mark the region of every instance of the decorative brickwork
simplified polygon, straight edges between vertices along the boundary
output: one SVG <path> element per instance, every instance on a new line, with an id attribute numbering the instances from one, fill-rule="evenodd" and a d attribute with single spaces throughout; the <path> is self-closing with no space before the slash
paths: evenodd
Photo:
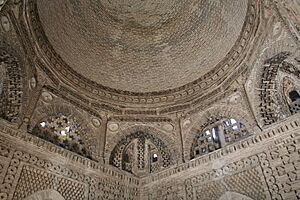
<path id="1" fill-rule="evenodd" d="M 57 1 L 37 0 L 0 0 L 0 200 L 166 200 L 300 200 L 300 133 L 300 39 L 300 3 L 296 0 L 216 0 L 210 1 L 200 0 L 113 0 Z"/>
<path id="2" fill-rule="evenodd" d="M 83 128 L 80 124 L 75 118 L 71 116 L 67 116 L 61 113 L 59 113 L 53 116 L 49 116 L 48 118 L 41 121 L 32 129 L 32 134 L 44 139 L 53 143 L 61 146 L 71 151 L 73 151 L 81 155 L 86 157 L 91 158 L 91 152 L 88 152 L 86 148 L 88 146 L 83 142 L 88 139 L 88 130 Z"/>
<path id="3" fill-rule="evenodd" d="M 238 141 L 244 139 L 250 135 L 245 126 L 233 118 L 227 118 L 219 120 L 216 117 L 215 119 L 211 118 L 205 125 L 201 125 L 201 127 L 205 127 L 201 130 L 193 130 L 191 134 L 195 134 L 194 142 L 191 149 L 191 158 L 193 158 L 210 153 L 220 148 Z"/>
<path id="4" fill-rule="evenodd" d="M 172 157 L 168 148 L 160 139 L 148 133 L 142 132 L 135 132 L 128 136 L 123 139 L 115 146 L 110 158 L 110 164 L 114 165 L 114 166 L 127 171 L 133 173 L 137 175 L 151 172 L 156 171 L 160 169 L 166 168 L 172 164 Z M 157 158 L 157 163 L 153 163 L 153 149 L 151 149 L 151 146 L 154 147 L 154 151 L 158 151 Z"/>
<path id="5" fill-rule="evenodd" d="M 22 70 L 17 58 L 7 53 L 5 50 L 1 49 L 0 52 L 0 117 L 1 117 L 10 121 L 15 122 L 19 116 L 21 111 L 22 104 L 23 84 L 23 75 Z"/>
<path id="6" fill-rule="evenodd" d="M 269 59 L 264 62 L 264 66 L 261 83 L 260 94 L 260 112 L 264 125 L 269 125 L 277 121 L 279 117 L 278 112 L 278 88 L 276 81 L 276 77 L 280 66 L 282 62 L 286 59 L 289 54 L 288 52 L 283 52 Z"/>
<path id="7" fill-rule="evenodd" d="M 100 160 L 99 151 L 96 146 L 97 146 L 100 139 L 98 140 L 96 132 L 101 124 L 96 127 L 92 124 L 93 119 L 100 123 L 99 118 L 94 116 L 89 115 L 88 113 L 82 112 L 73 106 L 68 105 L 60 99 L 54 99 L 53 94 L 47 92 L 43 92 L 31 120 L 28 128 L 31 134 L 37 136 L 76 153 L 94 160 Z"/>
<path id="8" fill-rule="evenodd" d="M 258 158 L 257 156 L 254 156 L 229 164 L 219 169 L 194 177 L 190 179 L 186 180 L 187 190 L 187 195 L 190 195 L 187 199 L 196 197 L 196 199 L 203 199 L 208 200 L 213 199 L 217 200 L 227 191 L 234 191 L 239 193 L 244 194 L 254 199 L 264 199 L 266 198 L 260 174 L 261 174 L 259 166 Z M 195 191 L 190 194 L 190 190 L 189 187 L 193 187 Z"/>
<path id="9" fill-rule="evenodd" d="M 56 200 L 65 200 L 61 195 L 61 194 L 54 190 L 41 190 L 43 191 L 39 191 L 30 196 L 25 199 L 26 200 L 34 200 L 39 199 Z"/>
<path id="10" fill-rule="evenodd" d="M 273 149 L 269 152 L 263 153 L 259 155 L 260 160 L 264 175 L 268 188 L 268 190 L 272 199 L 277 199 L 281 200 L 290 199 L 300 199 L 300 187 L 299 183 L 300 175 L 300 151 L 299 138 L 296 140 L 287 140 L 284 144 Z"/>
<path id="11" fill-rule="evenodd" d="M 19 178 L 15 193 L 14 194 L 13 200 L 22 200 L 36 192 L 49 189 L 54 189 L 60 193 L 65 199 L 76 200 L 85 199 L 85 184 L 84 184 L 63 178 L 47 172 L 48 171 L 42 171 L 38 169 L 32 168 L 28 166 L 24 166 L 21 172 L 20 178 Z"/>
<path id="12" fill-rule="evenodd" d="M 96 198 L 108 200 L 119 199 L 134 200 L 138 194 L 136 187 L 122 184 L 117 180 L 105 178 L 98 178 L 95 172 L 93 179 L 90 175 L 83 173 L 78 167 L 76 170 L 76 165 L 70 168 L 62 165 L 56 164 L 46 159 L 42 159 L 38 156 L 35 156 L 25 151 L 19 151 L 12 147 L 6 148 L 4 144 L 0 143 L 1 154 L 0 155 L 6 157 L 4 165 L 8 160 L 9 164 L 5 171 L 4 179 L 0 184 L 0 198 L 4 200 L 11 199 L 13 200 L 18 199 L 24 199 L 40 191 L 52 189 L 57 191 L 66 199 L 88 199 L 92 200 Z M 117 176 L 122 180 L 124 177 Z M 134 179 L 130 179 L 131 183 Z M 89 195 L 86 193 L 90 191 Z M 2 162 L 0 162 L 0 163 L 2 167 Z"/>
<path id="13" fill-rule="evenodd" d="M 135 82 L 144 76 L 143 82 L 149 76 L 137 75 L 145 70 L 126 70 L 126 74 L 120 73 L 116 74 L 116 81 L 119 85 L 117 89 L 115 87 L 111 88 L 115 83 L 111 82 L 106 78 L 101 79 L 104 85 L 100 85 L 98 79 L 93 81 L 82 76 L 82 73 L 77 73 L 87 67 L 83 67 L 73 70 L 75 65 L 71 65 L 61 58 L 56 51 L 54 46 L 49 39 L 45 30 L 43 23 L 49 18 L 44 16 L 42 2 L 38 3 L 34 0 L 30 0 L 24 6 L 27 13 L 25 20 L 30 26 L 27 34 L 39 41 L 38 45 L 42 52 L 37 52 L 46 55 L 51 63 L 51 67 L 44 64 L 42 65 L 48 75 L 52 78 L 53 74 L 47 68 L 54 69 L 59 75 L 64 77 L 63 81 L 67 79 L 68 84 L 71 83 L 72 87 L 87 92 L 94 97 L 104 101 L 98 102 L 93 102 L 93 107 L 100 110 L 104 109 L 114 113 L 118 113 L 123 112 L 129 115 L 140 114 L 145 114 L 154 115 L 158 113 L 170 113 L 179 110 L 183 110 L 191 107 L 187 102 L 182 105 L 174 105 L 172 103 L 189 100 L 193 100 L 194 104 L 198 104 L 209 97 L 206 97 L 207 92 L 216 97 L 218 92 L 211 93 L 209 90 L 216 89 L 214 83 L 220 84 L 224 83 L 224 88 L 227 88 L 234 80 L 238 76 L 245 70 L 244 65 L 238 65 L 244 57 L 238 55 L 243 55 L 247 49 L 251 48 L 250 43 L 254 36 L 259 22 L 259 13 L 260 7 L 252 0 L 240 2 L 236 3 L 241 5 L 231 5 L 238 8 L 231 10 L 229 7 L 227 13 L 231 15 L 236 15 L 241 16 L 235 12 L 240 12 L 245 18 L 243 23 L 239 24 L 241 36 L 237 38 L 228 54 L 224 55 L 224 59 L 219 60 L 213 68 L 205 67 L 208 72 L 203 76 L 199 77 L 202 72 L 196 73 L 189 73 L 189 76 L 195 76 L 196 80 L 192 81 L 190 77 L 185 77 L 184 81 L 188 84 L 182 83 L 181 87 L 175 80 L 178 78 L 171 79 L 163 85 L 161 82 L 156 84 L 156 88 L 137 86 L 139 85 Z M 186 21 L 189 23 L 194 23 L 198 27 L 201 18 L 196 10 L 206 7 L 207 2 L 195 2 L 194 9 L 185 2 L 183 7 L 188 6 L 195 14 L 196 20 Z M 146 52 L 151 51 L 150 49 L 158 49 L 160 52 L 166 43 L 171 43 L 179 36 L 177 32 L 172 31 L 169 33 L 175 33 L 174 37 L 169 37 L 170 40 L 161 46 L 156 44 L 154 45 L 148 45 L 149 48 Z M 212 9 L 215 8 L 228 7 L 230 3 L 223 2 L 215 5 L 210 5 Z M 190 36 L 203 29 L 194 27 L 190 30 L 190 34 L 184 34 L 179 37 Z M 121 84 L 128 73 L 138 73 L 129 75 L 136 77 L 125 84 Z M 96 64 L 90 64 L 96 70 L 103 68 L 102 74 L 109 69 L 101 65 L 97 68 L 98 60 Z M 151 82 L 155 82 L 162 73 L 155 71 L 155 76 L 151 75 Z M 147 72 L 152 69 L 161 69 L 160 63 L 150 61 L 156 67 L 148 68 Z M 109 59 L 105 56 L 102 62 L 121 62 L 117 59 Z M 137 61 L 133 57 L 130 62 L 125 61 L 130 67 Z M 163 37 L 153 35 L 159 43 L 163 42 Z M 153 57 L 160 56 L 160 54 L 145 53 L 145 55 Z M 128 52 L 130 57 L 136 54 L 140 54 L 138 50 L 132 52 Z M 82 19 L 81 15 L 85 13 L 75 12 L 74 17 L 76 16 Z M 124 85 L 131 85 L 137 88 L 136 90 L 129 89 Z M 75 4 L 72 8 L 81 10 L 80 5 Z M 233 34 L 223 34 L 223 37 L 230 37 L 234 38 Z M 143 42 L 149 42 L 142 33 Z M 83 22 L 79 21 L 72 23 L 67 22 L 69 25 Z M 211 32 L 209 27 L 207 31 L 207 24 L 204 24 L 206 31 Z M 141 51 L 143 57 L 146 49 L 142 48 Z M 124 63 L 118 66 L 119 69 L 125 67 Z M 132 31 L 126 31 L 122 33 L 132 34 Z M 199 70 L 198 64 L 195 64 L 195 70 Z M 224 82 L 224 76 L 231 77 Z M 94 11 L 97 11 L 98 6 L 92 7 Z M 129 41 L 135 42 L 141 38 L 137 38 L 137 40 L 133 39 Z M 236 24 L 229 28 L 232 31 L 233 26 L 237 29 Z M 208 8 L 204 13 L 211 13 Z M 92 5 L 88 3 L 82 6 L 90 6 Z M 169 53 L 171 49 L 164 47 Z M 112 42 L 109 37 L 107 41 L 108 43 Z M 203 50 L 200 47 L 195 52 Z M 205 48 L 204 53 L 211 48 Z M 200 57 L 195 56 L 194 59 L 198 60 Z M 97 45 L 99 42 L 98 40 L 93 44 Z M 127 53 L 127 48 L 122 49 Z M 169 71 L 174 70 L 174 65 Z M 182 31 L 187 32 L 186 27 Z M 214 38 L 214 34 L 208 36 Z M 172 88 L 174 86 L 178 85 L 180 87 Z M 76 65 L 82 63 L 80 60 Z M 182 15 L 189 15 L 187 12 Z M 190 41 L 185 44 L 192 44 Z M 127 57 L 125 53 L 121 55 Z M 138 62 L 136 66 L 141 66 Z M 182 69 L 181 64 L 178 69 Z M 172 56 L 174 59 L 178 56 Z M 167 61 L 165 66 L 169 65 Z M 110 21 L 105 20 L 108 24 Z M 156 108 L 164 105 L 159 109 Z M 91 51 L 88 47 L 87 51 Z M 190 51 L 189 47 L 186 51 Z M 193 96 L 197 96 L 196 100 Z M 128 39 L 132 38 L 129 35 Z M 198 43 L 199 40 L 194 40 Z M 67 17 L 71 20 L 73 18 Z M 103 29 L 96 29 L 98 31 Z M 202 6 L 197 4 L 203 4 Z M 202 60 L 201 62 L 207 62 Z M 186 63 L 182 63 L 184 66 Z"/>

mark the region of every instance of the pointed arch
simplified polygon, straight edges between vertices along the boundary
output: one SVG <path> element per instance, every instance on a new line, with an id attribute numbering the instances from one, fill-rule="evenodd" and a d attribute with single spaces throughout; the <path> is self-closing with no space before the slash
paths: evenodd
<path id="1" fill-rule="evenodd" d="M 204 111 L 204 113 L 202 114 L 192 123 L 191 128 L 187 133 L 185 138 L 184 139 L 184 158 L 185 160 L 189 160 L 193 158 L 192 153 L 191 155 L 191 150 L 193 147 L 194 143 L 198 136 L 197 132 L 202 131 L 207 127 L 215 123 L 218 123 L 224 120 L 233 118 L 243 125 L 245 130 L 250 134 L 254 134 L 255 132 L 253 128 L 256 126 L 255 122 L 248 113 L 242 110 L 232 106 L 224 105 L 218 105 L 220 106 L 215 106 Z"/>
<path id="2" fill-rule="evenodd" d="M 253 200 L 253 199 L 249 197 L 239 193 L 233 192 L 229 192 L 231 191 L 227 192 L 221 196 L 218 200 Z"/>
<path id="3" fill-rule="evenodd" d="M 124 170 L 136 174 L 131 170 L 132 166 L 139 170 L 135 171 L 144 171 L 146 173 L 158 171 L 163 168 L 168 167 L 178 162 L 178 155 L 180 155 L 172 138 L 166 134 L 152 127 L 146 126 L 133 126 L 123 131 L 119 132 L 116 136 L 112 138 L 114 140 L 108 140 L 106 146 L 105 152 L 106 152 L 107 163 Z M 127 163 L 128 160 L 135 162 L 133 164 Z M 156 157 L 154 160 L 150 159 L 154 156 Z M 125 162 L 125 168 L 123 167 Z"/>
<path id="4" fill-rule="evenodd" d="M 25 198 L 25 200 L 65 200 L 62 195 L 58 192 L 54 190 L 41 190 L 43 191 L 39 191 Z"/>
<path id="5" fill-rule="evenodd" d="M 279 77 L 278 75 L 284 63 L 288 59 L 297 52 L 297 48 L 291 38 L 285 38 L 281 37 L 285 32 L 281 29 L 280 33 L 278 36 L 277 34 L 278 40 L 271 45 L 264 48 L 253 64 L 253 67 L 245 85 L 246 92 L 255 117 L 257 122 L 260 127 L 268 126 L 279 120 L 284 118 L 284 110 L 282 109 L 283 99 L 281 94 L 280 96 L 280 90 L 278 81 Z M 282 23 L 278 27 L 282 28 Z"/>
<path id="6" fill-rule="evenodd" d="M 30 126 L 28 132 L 34 135 L 50 142 L 74 152 L 90 159 L 97 160 L 99 159 L 97 144 L 96 133 L 91 124 L 88 120 L 86 113 L 81 112 L 74 107 L 65 103 L 58 101 L 50 104 L 44 105 L 37 107 L 30 121 Z"/>

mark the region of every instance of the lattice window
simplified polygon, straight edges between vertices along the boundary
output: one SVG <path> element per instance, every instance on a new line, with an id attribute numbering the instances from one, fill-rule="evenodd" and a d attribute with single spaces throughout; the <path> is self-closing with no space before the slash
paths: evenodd
<path id="1" fill-rule="evenodd" d="M 125 150 L 123 154 L 122 163 L 122 169 L 129 172 L 132 172 L 135 159 L 134 157 L 134 153 L 135 149 L 134 151 L 135 146 L 134 142 L 129 145 L 128 146 Z"/>
<path id="2" fill-rule="evenodd" d="M 232 118 L 231 118 L 227 120 L 224 120 L 223 124 L 224 130 L 224 134 L 225 144 L 230 144 L 239 140 L 247 136 L 248 133 L 245 127 L 242 123 L 239 123 L 236 119 Z"/>
<path id="3" fill-rule="evenodd" d="M 194 150 L 194 155 L 197 155 L 195 156 L 206 154 L 222 147 L 221 146 L 219 135 L 219 130 L 218 126 L 216 126 L 205 130 L 202 132 L 198 133 L 199 135 L 199 136 L 195 145 Z"/>
<path id="4" fill-rule="evenodd" d="M 229 144 L 233 143 L 246 137 L 249 135 L 244 125 L 233 118 L 229 118 L 221 120 L 220 120 L 209 125 L 201 131 L 200 130 L 196 132 L 197 137 L 196 137 L 194 142 L 192 146 L 191 154 L 191 158 L 197 157 L 211 152 L 221 148 L 222 147 Z"/>
<path id="5" fill-rule="evenodd" d="M 296 113 L 300 112 L 300 97 L 299 93 L 295 90 L 289 92 L 289 97 L 291 101 L 290 106 L 289 104 L 290 111 L 292 114 L 296 114 Z"/>
<path id="6" fill-rule="evenodd" d="M 136 175 L 142 175 L 150 172 L 155 172 L 167 167 L 171 164 L 171 155 L 166 146 L 161 140 L 149 134 L 142 132 L 136 132 L 122 139 L 116 146 L 113 151 L 110 158 L 110 164 L 123 170 L 127 171 Z"/>
<path id="7" fill-rule="evenodd" d="M 159 171 L 162 167 L 162 158 L 159 151 L 153 144 L 149 143 L 148 144 L 149 157 L 150 165 L 150 172 L 154 172 Z"/>
<path id="8" fill-rule="evenodd" d="M 158 155 L 154 153 L 153 155 L 152 153 L 151 160 L 152 158 L 152 163 L 154 163 L 158 161 Z"/>
<path id="9" fill-rule="evenodd" d="M 49 117 L 39 122 L 34 128 L 32 132 L 35 135 L 70 150 L 85 156 L 89 157 L 89 155 L 84 147 L 84 143 L 82 137 L 82 132 L 84 132 L 83 128 L 75 117 L 67 115 L 61 113 L 57 114 Z"/>

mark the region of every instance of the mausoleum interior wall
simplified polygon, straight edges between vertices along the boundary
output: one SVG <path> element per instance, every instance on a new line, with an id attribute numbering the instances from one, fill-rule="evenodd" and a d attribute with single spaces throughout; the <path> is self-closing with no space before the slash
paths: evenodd
<path id="1" fill-rule="evenodd" d="M 63 7 L 51 2 L 48 12 L 44 0 L 3 0 L 0 5 L 0 200 L 46 199 L 85 200 L 101 199 L 106 200 L 122 199 L 141 200 L 164 199 L 177 200 L 214 199 L 218 200 L 235 199 L 300 199 L 300 51 L 300 5 L 298 1 L 245 0 L 228 5 L 223 1 L 196 1 L 192 4 L 183 1 L 172 10 L 168 10 L 175 1 L 156 10 L 149 0 L 143 4 L 137 0 L 108 2 L 103 0 L 91 13 L 101 12 L 108 20 L 89 14 L 86 10 L 97 3 L 90 1 L 61 1 Z M 218 54 L 211 52 L 219 50 L 215 46 L 204 51 L 199 42 L 207 38 L 212 40 L 211 46 L 220 44 L 219 38 L 228 39 Z M 220 27 L 211 13 L 218 13 L 225 19 L 230 19 L 239 14 L 244 21 L 240 19 L 236 23 L 222 21 Z M 148 19 L 136 18 L 140 9 L 146 9 L 142 16 L 156 12 Z M 80 31 L 88 33 L 89 38 L 75 38 Z M 203 24 L 206 12 L 210 26 L 197 27 Z M 125 6 L 129 13 L 114 12 Z M 111 31 L 104 29 L 105 24 L 111 24 Z M 169 77 L 162 75 L 161 71 L 168 70 Z M 207 36 L 206 29 L 217 33 Z M 116 69 L 109 78 L 107 71 Z M 212 56 L 209 60 L 199 59 L 203 57 Z M 85 19 L 77 23 L 72 23 L 76 19 Z M 200 77 L 195 73 L 187 75 L 197 69 Z M 56 35 L 55 27 L 61 27 Z M 56 16 L 59 20 L 50 23 Z M 90 42 L 91 46 L 80 46 Z M 235 26 L 230 33 L 229 26 Z M 71 42 L 62 44 L 60 40 Z M 222 57 L 225 50 L 229 52 Z"/>
<path id="2" fill-rule="evenodd" d="M 8 123 L 1 121 L 1 181 L 1 199 L 23 199 L 39 191 L 52 189 L 57 191 L 66 199 L 200 199 L 218 199 L 227 192 L 235 192 L 246 196 L 252 199 L 269 199 L 277 197 L 284 199 L 299 199 L 298 177 L 300 172 L 299 151 L 300 147 L 299 142 L 300 138 L 299 131 L 300 120 L 297 114 L 253 136 L 204 156 L 154 174 L 138 179 L 132 175 L 108 166 L 104 166 L 100 164 L 63 149 L 24 132 L 13 128 Z"/>

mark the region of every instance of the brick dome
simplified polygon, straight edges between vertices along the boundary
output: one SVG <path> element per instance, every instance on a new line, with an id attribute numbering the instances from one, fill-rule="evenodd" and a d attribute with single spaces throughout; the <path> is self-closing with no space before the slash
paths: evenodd
<path id="1" fill-rule="evenodd" d="M 142 93 L 164 91 L 180 87 L 199 79 L 212 70 L 227 56 L 241 34 L 248 8 L 248 0 L 235 1 L 229 0 L 217 0 L 213 1 L 199 0 L 186 1 L 180 0 L 168 0 L 164 1 L 150 0 L 116 0 L 112 1 L 106 0 L 88 0 L 84 1 L 60 0 L 55 1 L 37 0 L 37 6 L 38 14 L 46 36 L 50 44 L 59 57 L 71 68 L 84 77 L 100 85 L 117 90 Z"/>

